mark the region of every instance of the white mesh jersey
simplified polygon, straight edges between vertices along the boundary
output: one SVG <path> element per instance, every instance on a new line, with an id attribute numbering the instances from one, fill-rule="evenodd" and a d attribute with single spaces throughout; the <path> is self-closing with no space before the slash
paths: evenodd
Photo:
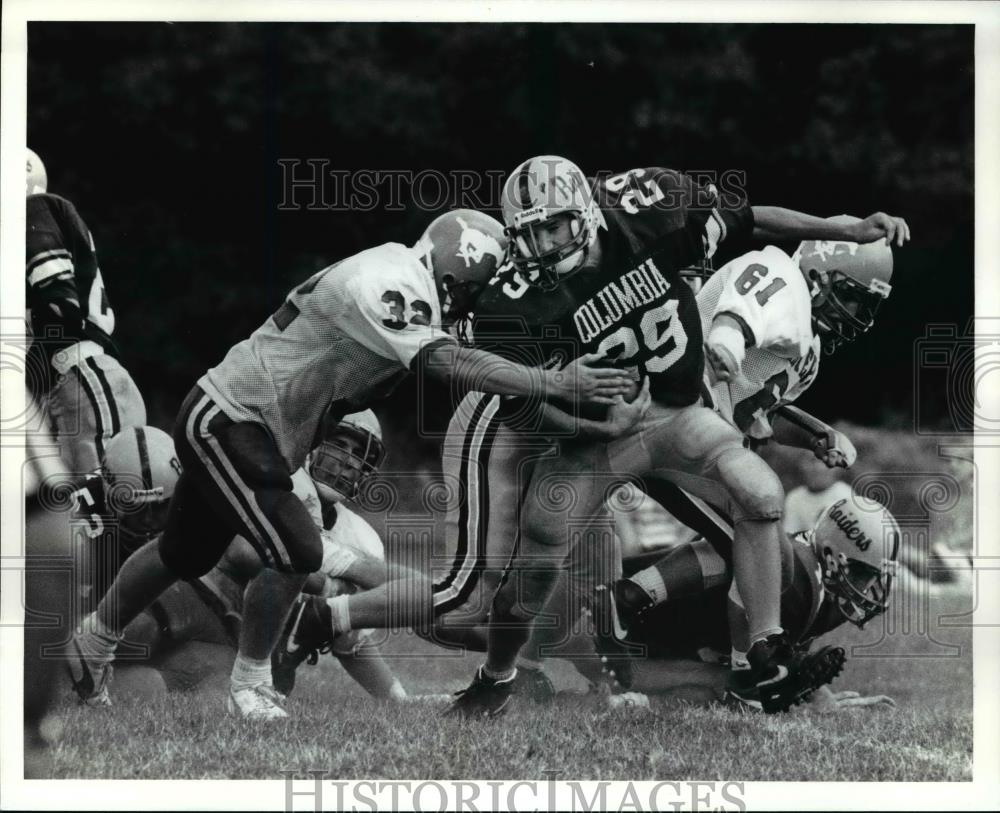
<path id="1" fill-rule="evenodd" d="M 755 439 L 766 439 L 772 435 L 770 416 L 778 406 L 792 402 L 809 387 L 817 375 L 820 356 L 820 339 L 812 330 L 810 294 L 796 262 L 776 246 L 743 255 L 726 264 L 705 283 L 697 297 L 704 335 L 707 340 L 714 317 L 724 312 L 739 321 L 747 340 L 747 350 L 739 375 L 731 382 L 714 382 L 706 365 L 705 382 L 718 412 L 743 433 Z"/>
<path id="2" fill-rule="evenodd" d="M 298 469 L 311 449 L 322 417 L 328 408 L 339 415 L 359 411 L 389 394 L 404 376 L 418 350 L 435 341 L 456 341 L 440 328 L 440 308 L 432 276 L 412 250 L 395 242 L 364 251 L 322 270 L 292 291 L 278 310 L 247 339 L 234 346 L 219 365 L 208 370 L 198 383 L 231 420 L 262 423 L 269 429 L 290 471 Z"/>

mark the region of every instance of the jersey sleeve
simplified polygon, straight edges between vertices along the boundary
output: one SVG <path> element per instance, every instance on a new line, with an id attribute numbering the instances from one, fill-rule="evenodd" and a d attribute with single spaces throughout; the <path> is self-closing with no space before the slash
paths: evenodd
<path id="1" fill-rule="evenodd" d="M 27 304 L 32 310 L 35 335 L 44 335 L 45 325 L 56 324 L 82 338 L 82 317 L 74 263 L 73 236 L 60 227 L 55 214 L 55 204 L 48 196 L 38 195 L 27 199 L 26 236 L 26 272 Z M 89 234 L 69 202 L 64 201 L 67 225 L 86 233 L 86 241 L 90 240 Z"/>
<path id="2" fill-rule="evenodd" d="M 796 264 L 779 249 L 770 247 L 764 251 L 751 252 L 730 262 L 720 271 L 726 278 L 712 316 L 713 320 L 723 314 L 733 317 L 742 330 L 747 347 L 756 347 L 786 358 L 797 358 L 806 354 L 813 339 L 810 297 L 803 278 Z"/>
<path id="3" fill-rule="evenodd" d="M 753 214 L 745 196 L 734 192 L 721 193 L 714 183 L 699 181 L 687 174 L 660 167 L 647 167 L 634 169 L 605 180 L 601 192 L 602 208 L 621 213 L 623 222 L 629 222 L 639 240 L 652 240 L 661 245 L 669 243 L 673 262 L 680 268 L 711 259 L 722 244 L 742 244 L 751 238 L 753 229 Z"/>
<path id="4" fill-rule="evenodd" d="M 388 274 L 372 274 L 352 280 L 347 288 L 354 299 L 341 325 L 347 335 L 370 350 L 388 359 L 397 360 L 404 368 L 410 368 L 419 351 L 440 343 L 458 344 L 457 340 L 440 327 L 441 316 L 436 294 L 429 278 L 423 279 L 426 272 L 421 269 L 413 269 L 410 274 L 401 269 Z"/>

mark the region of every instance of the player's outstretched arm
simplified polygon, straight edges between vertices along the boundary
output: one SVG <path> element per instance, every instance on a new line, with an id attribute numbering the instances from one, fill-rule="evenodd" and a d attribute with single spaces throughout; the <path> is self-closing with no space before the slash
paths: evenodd
<path id="1" fill-rule="evenodd" d="M 838 467 L 849 468 L 856 461 L 857 451 L 848 437 L 800 408 L 789 405 L 782 405 L 776 409 L 772 418 L 773 439 L 780 444 L 809 450 L 830 468 Z"/>
<path id="2" fill-rule="evenodd" d="M 860 707 L 879 708 L 887 708 L 896 707 L 896 702 L 890 697 L 885 695 L 861 696 L 857 691 L 842 691 L 834 692 L 827 686 L 822 686 L 813 693 L 804 709 L 810 711 L 821 713 L 835 713 L 849 710 Z"/>
<path id="3" fill-rule="evenodd" d="M 635 431 L 648 410 L 651 400 L 648 377 L 632 402 L 626 402 L 620 394 L 609 408 L 605 420 L 597 421 L 567 412 L 554 404 L 546 402 L 538 403 L 536 409 L 531 414 L 518 413 L 515 429 L 528 425 L 536 428 L 542 434 L 552 434 L 564 437 L 578 437 L 607 442 L 628 435 Z"/>
<path id="4" fill-rule="evenodd" d="M 882 238 L 889 244 L 901 246 L 910 239 L 910 230 L 905 219 L 877 212 L 860 221 L 852 223 L 838 222 L 834 219 L 827 219 L 780 207 L 768 206 L 753 206 L 754 222 L 753 237 L 760 240 L 835 240 L 862 243 L 870 243 Z"/>
<path id="5" fill-rule="evenodd" d="M 594 366 L 604 360 L 597 354 L 583 355 L 560 370 L 533 368 L 514 363 L 489 352 L 458 346 L 454 343 L 439 342 L 426 347 L 421 353 L 420 369 L 444 381 L 456 389 L 509 395 L 561 400 L 571 403 L 613 404 L 616 396 L 626 393 L 634 383 L 628 374 L 617 368 Z"/>

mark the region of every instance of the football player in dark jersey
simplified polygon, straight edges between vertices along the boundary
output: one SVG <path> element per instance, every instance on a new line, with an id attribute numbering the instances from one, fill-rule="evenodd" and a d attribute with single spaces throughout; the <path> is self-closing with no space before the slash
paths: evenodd
<path id="1" fill-rule="evenodd" d="M 603 516 L 602 503 L 613 477 L 665 478 L 728 510 L 735 520 L 734 571 L 746 604 L 751 630 L 750 669 L 766 712 L 785 710 L 799 691 L 800 666 L 782 630 L 779 614 L 781 484 L 767 465 L 743 446 L 741 434 L 700 402 L 704 357 L 700 320 L 693 293 L 681 277 L 682 269 L 711 257 L 722 242 L 745 243 L 752 238 L 849 240 L 864 243 L 883 238 L 901 243 L 909 236 L 905 221 L 879 213 L 855 224 L 838 223 L 776 207 L 751 207 L 739 196 L 724 196 L 678 172 L 657 167 L 637 169 L 609 178 L 589 181 L 573 163 L 555 156 L 540 156 L 521 163 L 509 176 L 503 195 L 504 218 L 512 245 L 512 265 L 500 271 L 476 303 L 472 332 L 478 346 L 550 363 L 546 348 L 568 339 L 577 343 L 573 353 L 595 353 L 649 381 L 653 404 L 634 434 L 605 444 L 583 438 L 595 413 L 569 414 L 554 403 L 527 404 L 513 399 L 502 406 L 512 427 L 530 416 L 543 433 L 563 432 L 558 453 L 535 460 L 523 493 L 516 563 L 492 600 L 488 659 L 450 711 L 463 714 L 492 716 L 505 709 L 516 677 L 515 661 L 532 623 L 546 601 L 571 541 Z M 594 607 L 596 615 L 609 615 L 610 608 Z"/>
<path id="2" fill-rule="evenodd" d="M 29 309 L 33 342 L 29 350 L 27 382 L 36 398 L 45 400 L 63 456 L 71 474 L 81 475 L 98 468 L 107 441 L 124 428 L 146 424 L 146 407 L 136 385 L 119 360 L 119 351 L 112 337 L 115 321 L 98 264 L 93 237 L 72 203 L 63 198 L 46 192 L 46 172 L 37 155 L 28 149 L 27 167 L 26 304 Z"/>
<path id="3" fill-rule="evenodd" d="M 857 496 L 838 500 L 828 507 L 811 530 L 782 536 L 781 619 L 791 644 L 800 651 L 808 650 L 814 640 L 848 622 L 860 628 L 887 609 L 899 551 L 900 531 L 892 514 L 878 503 Z M 647 658 L 636 664 L 634 688 L 639 691 L 654 691 L 671 686 L 671 667 L 679 660 L 695 660 L 716 665 L 732 660 L 736 676 L 745 676 L 749 667 L 742 656 L 746 642 L 746 621 L 740 596 L 732 581 L 732 567 L 702 538 L 671 551 L 666 602 L 632 614 L 629 640 L 645 647 Z M 724 699 L 732 705 L 760 710 L 760 699 L 751 691 L 725 691 Z M 824 647 L 819 651 L 837 672 L 845 656 L 840 647 Z M 722 689 L 719 671 L 706 670 L 702 682 L 716 689 Z M 684 682 L 692 682 L 691 671 L 685 672 Z M 823 690 L 821 697 L 830 702 L 832 695 Z"/>

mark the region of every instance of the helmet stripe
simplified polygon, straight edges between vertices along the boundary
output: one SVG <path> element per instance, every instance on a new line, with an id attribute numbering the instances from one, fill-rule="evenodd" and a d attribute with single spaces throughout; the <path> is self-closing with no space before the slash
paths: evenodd
<path id="1" fill-rule="evenodd" d="M 532 200 L 529 182 L 529 173 L 531 162 L 530 160 L 523 163 L 518 179 L 518 186 L 521 204 L 524 209 L 528 209 L 532 207 Z"/>
<path id="2" fill-rule="evenodd" d="M 153 481 L 150 463 L 148 445 L 145 433 L 143 428 L 137 427 L 135 430 L 139 457 L 142 480 L 144 490 L 149 490 L 153 488 Z"/>

